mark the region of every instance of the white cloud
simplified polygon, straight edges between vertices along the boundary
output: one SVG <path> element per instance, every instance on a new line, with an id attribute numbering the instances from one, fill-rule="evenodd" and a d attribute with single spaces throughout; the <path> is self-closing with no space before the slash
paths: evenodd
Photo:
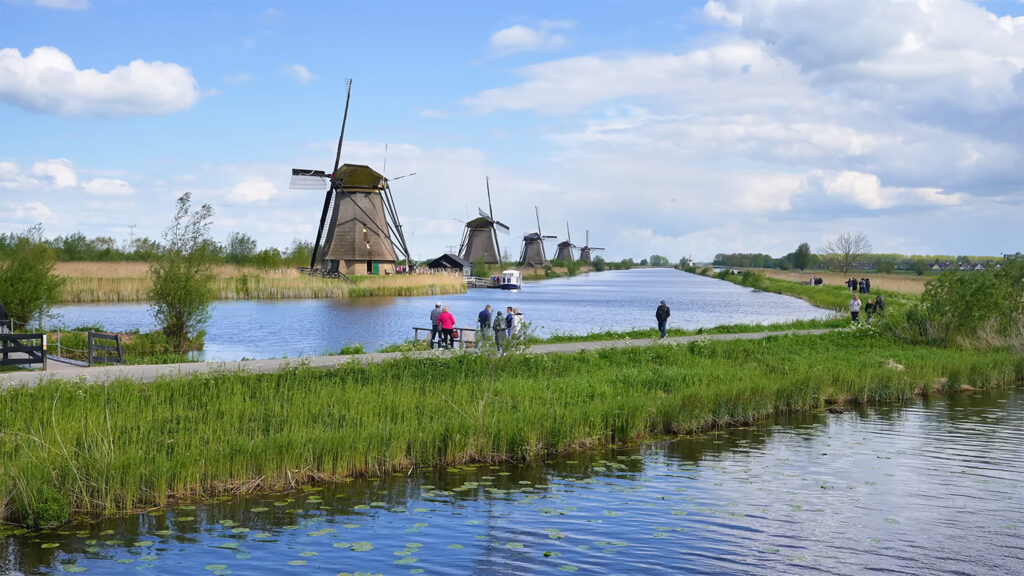
<path id="1" fill-rule="evenodd" d="M 33 166 L 33 173 L 40 176 L 47 176 L 52 178 L 55 188 L 59 189 L 64 188 L 74 187 L 78 185 L 78 177 L 71 162 L 64 158 L 40 162 L 36 162 Z"/>
<path id="2" fill-rule="evenodd" d="M 89 195 L 96 196 L 126 196 L 134 194 L 134 189 L 125 181 L 116 179 L 99 178 L 83 182 L 82 187 L 84 192 Z"/>
<path id="3" fill-rule="evenodd" d="M 307 84 L 317 79 L 317 77 L 310 72 L 304 65 L 294 64 L 286 67 L 286 73 L 300 84 Z"/>
<path id="4" fill-rule="evenodd" d="M 66 116 L 111 116 L 167 114 L 189 109 L 199 98 L 198 83 L 187 69 L 177 64 L 157 61 L 151 62 L 136 60 L 125 66 L 118 66 L 106 74 L 93 69 L 79 70 L 68 55 L 54 47 L 39 47 L 26 58 L 15 48 L 0 49 L 0 100 L 29 111 Z"/>
<path id="5" fill-rule="evenodd" d="M 544 21 L 540 29 L 520 25 L 516 25 L 502 29 L 492 35 L 489 41 L 492 52 L 497 55 L 505 55 L 520 52 L 538 50 L 556 49 L 567 45 L 567 40 L 563 35 L 552 31 L 554 29 L 565 29 L 573 27 L 571 21 Z"/>
<path id="6" fill-rule="evenodd" d="M 3 210 L 17 221 L 30 224 L 38 223 L 46 223 L 54 221 L 56 217 L 52 210 L 46 204 L 37 201 L 16 203 L 6 203 Z"/>
<path id="7" fill-rule="evenodd" d="M 89 6 L 89 0 L 34 0 L 34 5 L 47 8 L 74 10 L 86 10 Z"/>
<path id="8" fill-rule="evenodd" d="M 277 189 L 273 183 L 267 180 L 258 178 L 250 178 L 242 181 L 232 188 L 226 195 L 226 200 L 231 203 L 244 204 L 265 204 L 271 199 L 278 195 Z"/>
<path id="9" fill-rule="evenodd" d="M 900 205 L 922 205 L 955 206 L 961 204 L 967 196 L 961 193 L 945 194 L 939 188 L 929 188 L 883 187 L 877 175 L 850 171 L 844 171 L 838 173 L 824 174 L 823 179 L 823 189 L 828 196 L 836 197 L 870 210 L 879 210 Z"/>

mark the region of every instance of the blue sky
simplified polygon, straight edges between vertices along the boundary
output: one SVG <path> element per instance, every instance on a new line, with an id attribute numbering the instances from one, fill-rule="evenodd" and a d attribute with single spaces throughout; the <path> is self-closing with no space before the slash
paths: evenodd
<path id="1" fill-rule="evenodd" d="M 517 257 L 519 236 L 535 228 L 533 206 L 539 206 L 543 231 L 564 237 L 567 221 L 578 244 L 589 228 L 592 245 L 605 247 L 609 259 L 661 255 L 709 260 L 717 252 L 767 252 L 780 257 L 805 241 L 815 249 L 844 231 L 863 231 L 877 252 L 993 255 L 1024 250 L 1024 3 L 1014 0 L 975 3 L 958 0 L 728 0 L 656 2 L 108 2 L 96 0 L 0 0 L 0 232 L 18 232 L 40 221 L 47 236 L 80 232 L 126 240 L 133 224 L 136 236 L 158 237 L 170 221 L 175 199 L 186 191 L 215 209 L 213 236 L 221 241 L 234 231 L 249 233 L 264 248 L 314 238 L 323 194 L 287 189 L 291 167 L 330 169 L 343 112 L 345 78 L 354 79 L 343 161 L 371 164 L 391 177 L 416 172 L 392 186 L 414 258 L 428 259 L 459 245 L 462 222 L 486 205 L 485 176 L 490 176 L 496 216 L 513 230 L 503 243 Z"/>

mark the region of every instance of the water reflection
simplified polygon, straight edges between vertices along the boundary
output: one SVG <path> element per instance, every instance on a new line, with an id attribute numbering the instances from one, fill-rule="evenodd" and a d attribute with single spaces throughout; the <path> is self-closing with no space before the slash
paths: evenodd
<path id="1" fill-rule="evenodd" d="M 214 304 L 207 329 L 205 359 L 234 360 L 245 358 L 297 357 L 335 351 L 345 346 L 360 344 L 368 351 L 411 338 L 413 326 L 429 326 L 428 315 L 437 299 L 450 306 L 459 326 L 474 326 L 478 311 L 488 304 L 495 308 L 519 307 L 535 333 L 543 337 L 555 333 L 575 334 L 654 327 L 653 312 L 659 300 L 667 299 L 673 310 L 670 327 L 693 328 L 740 323 L 766 323 L 824 317 L 831 314 L 796 298 L 750 290 L 730 283 L 669 269 L 643 269 L 626 271 L 610 271 L 530 283 L 521 291 L 477 289 L 458 295 L 405 298 L 368 298 L 341 300 L 221 301 Z M 107 330 L 155 329 L 154 321 L 146 303 L 59 306 L 54 310 L 64 328 L 100 324 Z"/>
<path id="2" fill-rule="evenodd" d="M 82 524 L 61 532 L 9 536 L 0 548 L 0 573 L 47 574 L 86 569 L 92 574 L 142 570 L 157 574 L 317 574 L 361 571 L 388 574 L 553 574 L 562 572 L 652 574 L 846 574 L 873 571 L 912 574 L 1013 574 L 1024 564 L 1020 522 L 1024 515 L 1024 457 L 1019 439 L 1024 431 L 1024 388 L 851 411 L 841 415 L 801 414 L 738 429 L 621 449 L 582 453 L 516 466 L 451 466 L 260 497 L 239 497 Z"/>

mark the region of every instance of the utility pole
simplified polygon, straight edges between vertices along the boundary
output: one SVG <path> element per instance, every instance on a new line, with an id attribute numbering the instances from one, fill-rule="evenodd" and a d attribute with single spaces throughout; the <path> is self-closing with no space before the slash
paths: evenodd
<path id="1" fill-rule="evenodd" d="M 127 226 L 130 228 L 129 239 L 129 246 L 130 248 L 134 248 L 134 229 L 135 229 L 137 225 L 136 224 L 132 224 Z"/>

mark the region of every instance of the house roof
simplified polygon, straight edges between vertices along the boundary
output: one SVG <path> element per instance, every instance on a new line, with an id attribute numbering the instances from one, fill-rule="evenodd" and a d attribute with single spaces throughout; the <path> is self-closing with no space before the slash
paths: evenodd
<path id="1" fill-rule="evenodd" d="M 457 268 L 462 269 L 469 268 L 473 265 L 468 261 L 454 254 L 447 253 L 430 262 L 427 266 L 429 268 Z"/>

